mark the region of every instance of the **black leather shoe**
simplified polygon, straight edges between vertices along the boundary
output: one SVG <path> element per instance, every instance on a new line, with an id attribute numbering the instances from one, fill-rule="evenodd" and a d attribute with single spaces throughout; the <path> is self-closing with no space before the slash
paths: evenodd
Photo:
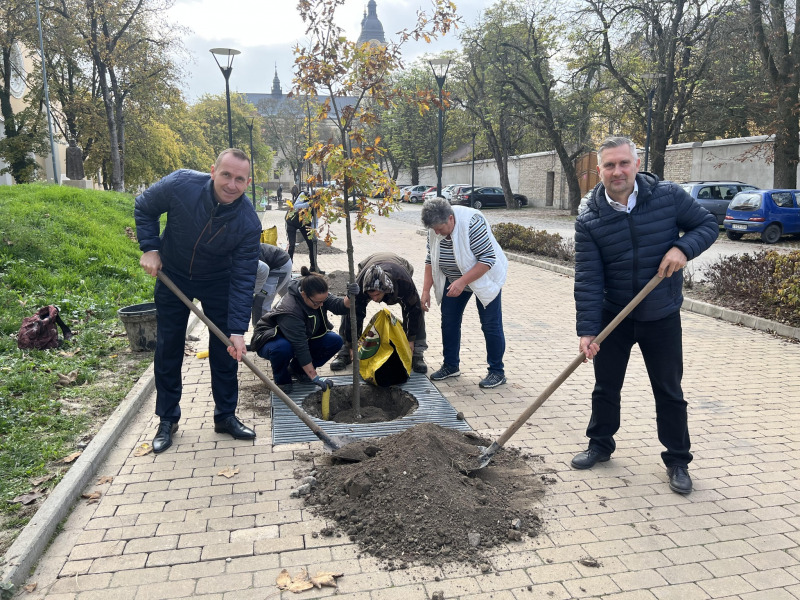
<path id="1" fill-rule="evenodd" d="M 250 440 L 255 439 L 256 435 L 254 430 L 244 425 L 233 414 L 222 421 L 218 422 L 215 422 L 214 430 L 218 433 L 226 433 L 231 435 L 234 439 L 241 440 Z"/>
<path id="2" fill-rule="evenodd" d="M 307 375 L 303 369 L 290 363 L 288 368 L 291 375 L 293 379 L 300 383 L 307 383 L 311 382 L 311 378 Z"/>
<path id="3" fill-rule="evenodd" d="M 571 466 L 576 469 L 588 469 L 593 467 L 597 462 L 606 462 L 610 459 L 610 455 L 601 453 L 601 452 L 594 448 L 590 447 L 589 449 L 576 455 L 571 462 Z"/>
<path id="4" fill-rule="evenodd" d="M 669 479 L 669 485 L 671 490 L 679 494 L 685 495 L 691 493 L 693 488 L 691 477 L 688 472 L 688 468 L 684 466 L 667 467 L 667 472 Z"/>
<path id="5" fill-rule="evenodd" d="M 178 429 L 178 424 L 170 422 L 171 421 L 162 420 L 159 425 L 152 444 L 154 453 L 158 454 L 168 449 L 172 444 L 172 436 Z"/>

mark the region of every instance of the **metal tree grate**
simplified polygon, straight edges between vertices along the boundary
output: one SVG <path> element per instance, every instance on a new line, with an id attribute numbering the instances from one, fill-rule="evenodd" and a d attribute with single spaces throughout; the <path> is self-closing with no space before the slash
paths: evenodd
<path id="1" fill-rule="evenodd" d="M 462 431 L 472 431 L 466 421 L 457 419 L 457 412 L 429 379 L 422 374 L 412 373 L 408 381 L 399 388 L 415 397 L 419 407 L 412 413 L 392 421 L 360 424 L 326 421 L 311 417 L 329 436 L 341 435 L 357 439 L 372 437 L 382 437 L 397 433 L 421 423 L 432 423 L 445 427 Z M 272 423 L 273 445 L 317 441 L 318 437 L 278 398 L 272 393 Z M 295 383 L 293 392 L 288 396 L 301 407 L 305 398 L 319 389 L 311 383 L 301 384 Z M 331 377 L 336 386 L 352 385 L 352 375 Z"/>

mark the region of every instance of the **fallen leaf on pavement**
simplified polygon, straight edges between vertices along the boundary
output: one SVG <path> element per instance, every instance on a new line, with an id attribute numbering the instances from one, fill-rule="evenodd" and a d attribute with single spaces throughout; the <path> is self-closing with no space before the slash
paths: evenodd
<path id="1" fill-rule="evenodd" d="M 149 443 L 145 442 L 140 445 L 134 452 L 134 456 L 139 457 L 149 454 L 153 449 Z"/>
<path id="2" fill-rule="evenodd" d="M 102 485 L 108 483 L 112 483 L 114 478 L 113 476 L 103 476 L 98 480 L 97 485 Z"/>
<path id="3" fill-rule="evenodd" d="M 37 589 L 38 584 L 37 582 L 33 582 L 24 586 L 23 588 L 27 593 L 31 593 Z"/>
<path id="4" fill-rule="evenodd" d="M 287 589 L 290 584 L 292 579 L 289 573 L 286 569 L 283 569 L 278 576 L 276 582 L 278 587 L 282 589 Z"/>
<path id="5" fill-rule="evenodd" d="M 324 586 L 331 587 L 338 587 L 335 579 L 339 577 L 343 576 L 343 573 L 323 572 L 318 572 L 315 576 L 311 578 L 311 582 L 315 587 L 320 588 Z"/>
<path id="6" fill-rule="evenodd" d="M 302 580 L 298 581 L 292 581 L 292 582 L 287 589 L 294 593 L 298 593 L 310 589 L 314 588 L 314 584 L 307 580 Z"/>
<path id="7" fill-rule="evenodd" d="M 302 570 L 292 578 L 287 570 L 283 569 L 279 575 L 276 582 L 279 589 L 286 590 L 297 593 L 313 588 L 332 587 L 338 587 L 335 579 L 344 575 L 343 573 L 325 572 L 318 572 L 313 578 L 309 579 L 307 570 Z"/>
<path id="8" fill-rule="evenodd" d="M 81 451 L 77 451 L 65 457 L 60 461 L 63 463 L 68 464 L 74 462 L 82 453 Z"/>
<path id="9" fill-rule="evenodd" d="M 58 380 L 55 385 L 61 386 L 65 386 L 69 385 L 73 383 L 77 380 L 78 371 L 74 370 L 66 375 L 59 373 L 58 376 Z"/>
<path id="10" fill-rule="evenodd" d="M 81 497 L 88 500 L 86 504 L 91 504 L 98 503 L 102 495 L 101 491 L 95 491 L 91 493 L 82 493 Z"/>
<path id="11" fill-rule="evenodd" d="M 238 468 L 234 469 L 231 467 L 226 467 L 226 468 L 219 472 L 218 475 L 226 477 L 226 478 L 230 478 L 239 473 L 239 469 Z"/>
<path id="12" fill-rule="evenodd" d="M 25 494 L 20 495 L 16 497 L 11 500 L 12 503 L 20 503 L 24 505 L 28 505 L 33 503 L 44 495 L 43 493 L 37 491 L 33 491 Z"/>

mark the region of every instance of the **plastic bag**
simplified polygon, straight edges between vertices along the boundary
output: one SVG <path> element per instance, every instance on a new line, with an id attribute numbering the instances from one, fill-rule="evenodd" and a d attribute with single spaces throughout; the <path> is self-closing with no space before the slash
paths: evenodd
<path id="1" fill-rule="evenodd" d="M 276 246 L 277 246 L 278 234 L 277 230 L 277 226 L 273 225 L 272 227 L 262 230 L 260 242 Z"/>
<path id="2" fill-rule="evenodd" d="M 380 387 L 387 387 L 404 383 L 408 380 L 411 371 L 412 353 L 405 333 L 402 327 L 402 322 L 385 308 L 375 314 L 360 337 L 358 347 L 360 364 L 359 371 L 362 378 L 366 381 Z"/>

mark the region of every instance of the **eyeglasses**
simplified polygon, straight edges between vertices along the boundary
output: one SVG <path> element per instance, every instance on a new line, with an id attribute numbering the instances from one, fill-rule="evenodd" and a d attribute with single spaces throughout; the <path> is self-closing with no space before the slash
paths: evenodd
<path id="1" fill-rule="evenodd" d="M 326 295 L 324 299 L 320 301 L 316 301 L 312 299 L 308 296 L 306 294 L 306 297 L 308 301 L 314 308 L 318 308 L 322 306 L 328 298 L 329 294 L 326 294 Z"/>

